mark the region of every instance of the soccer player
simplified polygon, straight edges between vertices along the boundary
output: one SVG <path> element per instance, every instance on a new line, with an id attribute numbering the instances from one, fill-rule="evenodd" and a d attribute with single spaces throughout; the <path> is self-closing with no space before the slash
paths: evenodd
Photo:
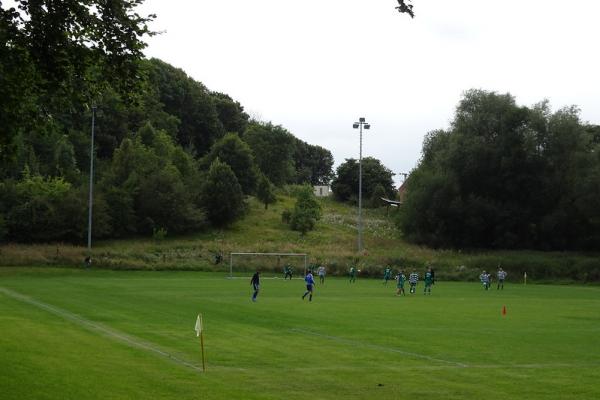
<path id="1" fill-rule="evenodd" d="M 480 276 L 479 278 L 483 285 L 485 290 L 488 290 L 490 286 L 490 274 L 489 274 L 484 270 Z"/>
<path id="2" fill-rule="evenodd" d="M 419 278 L 419 276 L 417 272 L 413 269 L 413 270 L 409 276 L 410 292 L 412 294 L 414 294 L 416 291 L 416 286 L 418 282 Z"/>
<path id="3" fill-rule="evenodd" d="M 258 269 L 254 274 L 251 279 L 251 284 L 253 287 L 254 292 L 252 297 L 252 301 L 256 303 L 256 299 L 259 292 L 260 282 L 260 272 Z"/>
<path id="4" fill-rule="evenodd" d="M 406 276 L 403 273 L 403 271 L 399 271 L 396 277 L 397 285 L 396 284 L 397 289 L 396 294 L 397 296 L 401 294 L 405 296 L 404 284 L 406 280 Z"/>
<path id="5" fill-rule="evenodd" d="M 497 290 L 500 289 L 504 290 L 503 289 L 504 281 L 507 275 L 506 271 L 504 271 L 500 266 L 497 272 L 498 283 L 497 284 Z"/>
<path id="6" fill-rule="evenodd" d="M 284 280 L 288 278 L 289 277 L 291 281 L 292 280 L 293 272 L 293 268 L 290 264 L 286 264 L 284 267 Z"/>
<path id="7" fill-rule="evenodd" d="M 308 296 L 309 294 L 309 301 L 312 301 L 313 291 L 313 287 L 315 283 L 314 280 L 311 269 L 309 270 L 304 280 L 305 280 L 306 286 L 306 291 L 302 297 L 303 301 L 307 294 Z"/>
<path id="8" fill-rule="evenodd" d="M 320 283 L 320 284 L 324 284 L 325 277 L 326 273 L 326 270 L 324 266 L 322 265 L 318 268 L 317 272 L 319 277 Z"/>
<path id="9" fill-rule="evenodd" d="M 433 275 L 431 271 L 431 268 L 429 268 L 426 272 L 424 278 L 425 287 L 424 290 L 424 294 L 428 294 L 427 293 L 431 294 L 431 287 L 433 284 Z"/>
<path id="10" fill-rule="evenodd" d="M 391 277 L 392 271 L 388 264 L 388 267 L 387 265 L 386 270 L 385 268 L 383 280 L 384 280 L 383 284 L 386 286 Z"/>
<path id="11" fill-rule="evenodd" d="M 352 283 L 356 281 L 356 269 L 353 265 L 350 269 L 349 273 L 350 277 L 350 283 Z"/>

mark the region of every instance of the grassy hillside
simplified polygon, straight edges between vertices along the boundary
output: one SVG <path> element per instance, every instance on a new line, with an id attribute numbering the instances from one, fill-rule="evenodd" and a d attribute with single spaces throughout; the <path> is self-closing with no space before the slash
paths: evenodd
<path id="1" fill-rule="evenodd" d="M 476 280 L 482 268 L 494 272 L 499 264 L 509 272 L 508 279 L 514 281 L 522 280 L 524 271 L 530 280 L 553 280 L 587 282 L 600 281 L 600 260 L 597 254 L 584 254 L 565 252 L 512 251 L 475 251 L 435 250 L 406 243 L 393 224 L 392 215 L 396 210 L 376 209 L 364 209 L 364 232 L 365 254 L 357 254 L 356 208 L 327 199 L 320 200 L 323 207 L 323 216 L 314 230 L 303 237 L 281 221 L 281 214 L 284 209 L 293 207 L 293 197 L 280 195 L 277 203 L 266 210 L 256 199 L 250 199 L 248 217 L 225 230 L 213 230 L 183 237 L 172 237 L 168 235 L 163 239 L 142 238 L 97 242 L 93 244 L 94 267 L 115 269 L 184 270 L 199 270 L 212 271 L 228 269 L 228 253 L 233 252 L 283 252 L 308 253 L 312 262 L 318 261 L 327 265 L 329 274 L 338 275 L 345 274 L 350 264 L 357 264 L 363 276 L 379 276 L 384 266 L 389 263 L 395 268 L 422 270 L 427 265 L 435 266 L 439 279 Z M 82 266 L 86 247 L 63 244 L 31 245 L 8 244 L 0 247 L 0 266 L 39 265 Z M 262 269 L 279 269 L 273 261 L 260 261 Z M 224 255 L 224 261 L 219 265 L 214 265 L 214 256 L 218 251 Z"/>

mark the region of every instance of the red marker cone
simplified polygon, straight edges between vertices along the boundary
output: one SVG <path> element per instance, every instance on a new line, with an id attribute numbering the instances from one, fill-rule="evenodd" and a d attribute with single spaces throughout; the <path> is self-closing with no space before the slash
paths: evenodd
<path id="1" fill-rule="evenodd" d="M 502 309 L 502 315 L 505 316 L 506 314 L 506 306 L 504 305 Z"/>

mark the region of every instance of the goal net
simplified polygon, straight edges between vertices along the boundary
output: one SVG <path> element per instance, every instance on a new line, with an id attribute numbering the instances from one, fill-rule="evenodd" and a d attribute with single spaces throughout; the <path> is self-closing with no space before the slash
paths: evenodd
<path id="1" fill-rule="evenodd" d="M 250 277 L 257 269 L 261 271 L 261 277 L 285 278 L 284 267 L 291 267 L 293 277 L 304 277 L 308 267 L 308 254 L 304 253 L 255 253 L 237 252 L 235 253 L 230 253 L 229 266 L 229 278 L 242 277 Z"/>

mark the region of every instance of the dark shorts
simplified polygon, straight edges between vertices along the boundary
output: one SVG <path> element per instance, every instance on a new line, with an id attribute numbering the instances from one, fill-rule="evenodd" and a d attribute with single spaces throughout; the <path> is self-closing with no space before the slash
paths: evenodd
<path id="1" fill-rule="evenodd" d="M 253 288 L 255 291 L 259 290 L 259 286 L 261 285 L 258 284 L 253 284 Z"/>
<path id="2" fill-rule="evenodd" d="M 306 285 L 307 291 L 311 291 L 312 293 L 313 289 L 313 285 L 312 284 L 308 284 Z"/>

